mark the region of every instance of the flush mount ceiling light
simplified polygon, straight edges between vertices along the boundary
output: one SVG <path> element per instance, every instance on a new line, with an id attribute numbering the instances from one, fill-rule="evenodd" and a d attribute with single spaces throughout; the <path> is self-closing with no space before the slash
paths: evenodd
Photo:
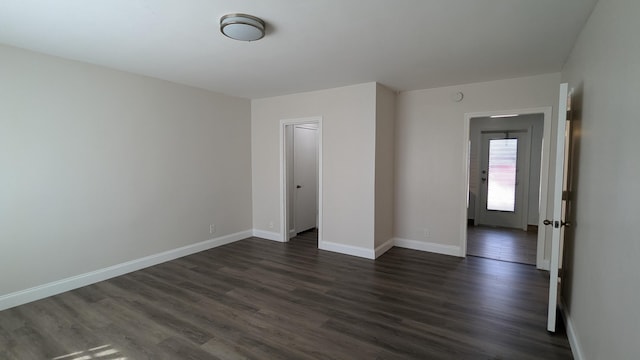
<path id="1" fill-rule="evenodd" d="M 261 39 L 265 34 L 265 22 L 261 19 L 251 15 L 236 13 L 224 15 L 220 20 L 220 31 L 229 38 L 241 41 L 253 41 Z"/>

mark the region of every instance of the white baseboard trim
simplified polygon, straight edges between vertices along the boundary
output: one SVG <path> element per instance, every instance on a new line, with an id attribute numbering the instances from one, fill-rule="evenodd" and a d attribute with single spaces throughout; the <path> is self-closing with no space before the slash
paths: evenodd
<path id="1" fill-rule="evenodd" d="M 393 247 L 395 242 L 393 237 L 374 249 L 374 253 L 376 259 L 383 254 Z"/>
<path id="2" fill-rule="evenodd" d="M 375 250 L 336 243 L 323 241 L 319 241 L 318 248 L 322 250 L 330 251 L 338 253 L 370 259 L 375 259 L 376 257 Z"/>
<path id="3" fill-rule="evenodd" d="M 446 245 L 429 242 L 398 238 L 394 238 L 394 246 L 410 249 L 429 252 L 453 256 L 460 257 L 461 255 L 461 248 L 458 246 Z"/>
<path id="4" fill-rule="evenodd" d="M 569 341 L 573 356 L 575 360 L 585 360 L 584 354 L 581 346 L 578 340 L 574 325 L 571 318 L 570 314 L 568 314 L 566 305 L 561 301 L 560 311 L 565 324 L 567 335 Z"/>
<path id="5" fill-rule="evenodd" d="M 258 237 L 264 239 L 280 242 L 284 242 L 282 240 L 282 235 L 279 233 L 262 230 L 256 229 L 252 229 L 252 233 L 254 237 Z"/>
<path id="6" fill-rule="evenodd" d="M 0 296 L 0 311 L 17 306 L 92 284 L 158 264 L 220 246 L 251 237 L 252 232 L 249 230 L 232 234 L 181 247 L 108 267 L 41 285 L 27 289 Z"/>

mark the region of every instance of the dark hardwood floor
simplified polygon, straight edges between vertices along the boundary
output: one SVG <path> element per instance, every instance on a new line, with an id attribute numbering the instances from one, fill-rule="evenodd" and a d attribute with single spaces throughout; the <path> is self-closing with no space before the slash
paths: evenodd
<path id="1" fill-rule="evenodd" d="M 467 254 L 486 258 L 532 265 L 536 265 L 537 239 L 537 231 L 525 231 L 518 229 L 513 229 L 484 226 L 469 226 L 467 229 Z"/>
<path id="2" fill-rule="evenodd" d="M 293 239 L 287 244 L 252 238 L 162 264 L 62 294 L 0 312 L 0 359 L 54 359 L 58 360 L 91 359 L 479 359 L 572 359 L 565 333 L 549 334 L 546 329 L 547 274 L 524 265 L 472 257 L 465 259 L 394 248 L 375 261 L 317 250 L 315 232 L 307 232 Z"/>

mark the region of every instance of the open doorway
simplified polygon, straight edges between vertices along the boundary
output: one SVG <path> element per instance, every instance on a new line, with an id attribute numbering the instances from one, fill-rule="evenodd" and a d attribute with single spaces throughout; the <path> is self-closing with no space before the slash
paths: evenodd
<path id="1" fill-rule="evenodd" d="M 321 176 L 322 169 L 321 162 L 321 118 L 305 118 L 303 119 L 285 120 L 281 121 L 281 209 L 282 222 L 281 226 L 283 241 L 298 240 L 303 239 L 317 247 L 320 236 L 321 222 L 321 195 L 322 191 Z"/>
<path id="2" fill-rule="evenodd" d="M 546 203 L 547 187 L 546 176 L 548 169 L 548 152 L 551 108 L 546 108 L 478 114 L 466 114 L 468 139 L 467 162 L 468 185 L 466 190 L 467 208 L 463 245 L 464 255 L 477 256 L 499 260 L 534 265 L 542 269 L 549 267 L 544 260 L 545 234 L 537 232 L 540 221 L 546 214 Z"/>

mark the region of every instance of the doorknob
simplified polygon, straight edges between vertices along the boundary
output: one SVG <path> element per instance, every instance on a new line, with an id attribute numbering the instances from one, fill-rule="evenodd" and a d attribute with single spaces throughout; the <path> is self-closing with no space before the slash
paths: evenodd
<path id="1" fill-rule="evenodd" d="M 298 189 L 302 187 L 301 185 L 296 185 L 296 189 L 297 187 Z"/>
<path id="2" fill-rule="evenodd" d="M 563 221 L 557 222 L 559 221 L 554 222 L 549 220 L 544 219 L 543 224 L 547 226 L 550 225 L 554 225 L 555 228 L 558 228 L 562 226 L 567 227 L 571 227 L 571 222 L 567 221 L 568 222 Z"/>

